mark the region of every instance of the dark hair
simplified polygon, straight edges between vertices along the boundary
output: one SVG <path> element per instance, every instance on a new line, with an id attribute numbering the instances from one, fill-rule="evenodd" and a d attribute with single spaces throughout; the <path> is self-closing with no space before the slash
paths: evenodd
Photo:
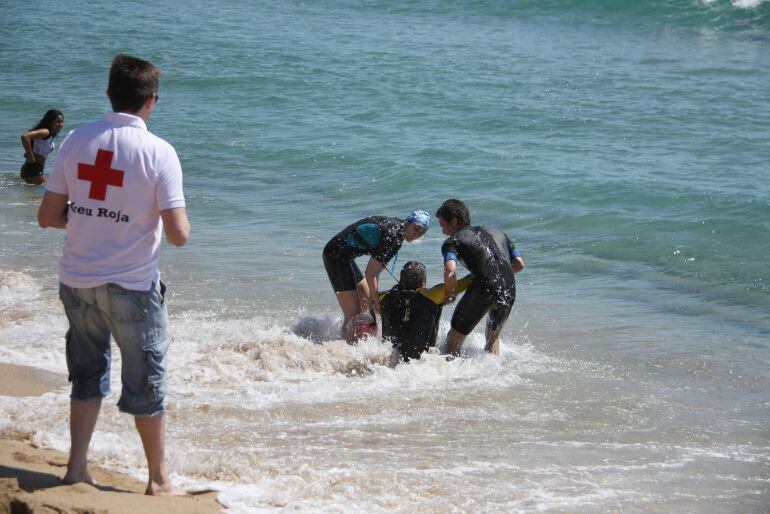
<path id="1" fill-rule="evenodd" d="M 43 128 L 49 129 L 51 138 L 58 135 L 58 130 L 54 132 L 51 128 L 52 123 L 56 118 L 60 116 L 64 118 L 63 114 L 60 110 L 54 109 L 49 109 L 44 115 L 41 119 L 31 130 L 37 130 Z"/>
<path id="2" fill-rule="evenodd" d="M 400 282 L 406 289 L 418 289 L 424 285 L 426 278 L 426 269 L 424 265 L 418 261 L 409 261 L 403 267 L 400 274 Z"/>
<path id="3" fill-rule="evenodd" d="M 144 105 L 158 90 L 160 70 L 150 62 L 134 57 L 120 54 L 113 59 L 110 71 L 107 93 L 112 105 L 113 111 L 118 112 L 136 113 L 141 110 Z"/>
<path id="4" fill-rule="evenodd" d="M 471 221 L 468 209 L 465 203 L 457 199 L 447 199 L 436 212 L 436 216 L 443 219 L 447 222 L 451 222 L 452 218 L 457 218 L 459 227 L 469 226 Z"/>

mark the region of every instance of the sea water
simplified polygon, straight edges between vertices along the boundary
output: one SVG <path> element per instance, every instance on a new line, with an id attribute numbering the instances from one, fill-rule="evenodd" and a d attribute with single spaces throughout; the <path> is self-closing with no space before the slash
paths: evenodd
<path id="1" fill-rule="evenodd" d="M 149 128 L 175 146 L 182 162 L 192 237 L 184 249 L 163 246 L 160 270 L 169 287 L 171 326 L 168 461 L 178 483 L 190 489 L 216 488 L 229 511 L 416 512 L 767 512 L 770 504 L 770 163 L 770 3 L 757 0 L 569 1 L 289 1 L 41 2 L 3 2 L 0 20 L 0 361 L 65 373 L 63 337 L 67 325 L 55 290 L 62 232 L 36 228 L 40 188 L 20 184 L 21 135 L 51 107 L 65 112 L 65 132 L 99 117 L 110 107 L 104 95 L 110 58 L 121 51 L 149 59 L 163 70 L 160 99 Z M 418 207 L 432 213 L 451 196 L 469 203 L 473 223 L 500 227 L 514 239 L 528 266 L 518 276 L 517 301 L 502 336 L 500 358 L 484 355 L 482 326 L 470 335 L 457 362 L 433 353 L 414 363 L 391 366 L 389 345 L 371 339 L 352 347 L 337 339 L 339 310 L 320 261 L 324 243 L 344 226 L 369 214 L 403 217 Z M 68 389 L 35 398 L 0 398 L 0 428 L 7 437 L 29 438 L 40 445 L 67 451 Z M 106 401 L 92 444 L 92 461 L 144 478 L 144 460 L 132 422 L 114 408 L 115 393 Z M 430 285 L 441 280 L 441 230 L 435 222 L 425 237 L 402 247 L 394 273 L 409 259 L 426 263 Z M 440 327 L 445 334 L 453 307 L 446 307 Z M 116 357 L 112 389 L 120 391 Z M 383 272 L 383 289 L 395 282 Z"/>

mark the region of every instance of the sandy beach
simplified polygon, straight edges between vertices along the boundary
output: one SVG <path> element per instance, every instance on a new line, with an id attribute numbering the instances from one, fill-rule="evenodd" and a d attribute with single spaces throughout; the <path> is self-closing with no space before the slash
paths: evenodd
<path id="1" fill-rule="evenodd" d="M 34 447 L 30 443 L 25 432 L 7 431 L 0 433 L 0 513 L 30 512 L 39 513 L 120 513 L 133 514 L 137 512 L 194 513 L 221 513 L 222 507 L 216 500 L 217 492 L 211 491 L 191 494 L 185 497 L 164 498 L 143 495 L 145 484 L 128 476 L 93 466 L 90 471 L 97 482 L 96 486 L 84 484 L 64 485 L 60 480 L 66 470 L 67 454 Z M 36 396 L 67 384 L 66 376 L 22 366 L 0 364 L 0 395 L 21 397 Z"/>

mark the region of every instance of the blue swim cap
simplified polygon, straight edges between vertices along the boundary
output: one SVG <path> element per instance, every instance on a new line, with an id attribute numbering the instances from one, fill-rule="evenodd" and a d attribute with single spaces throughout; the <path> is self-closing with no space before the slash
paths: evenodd
<path id="1" fill-rule="evenodd" d="M 406 221 L 414 223 L 422 227 L 426 232 L 429 228 L 430 222 L 430 215 L 426 211 L 420 210 L 416 210 L 409 215 L 406 219 Z"/>

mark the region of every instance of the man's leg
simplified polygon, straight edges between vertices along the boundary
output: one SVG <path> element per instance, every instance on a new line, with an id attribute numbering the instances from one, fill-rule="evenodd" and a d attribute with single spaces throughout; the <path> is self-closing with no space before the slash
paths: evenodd
<path id="1" fill-rule="evenodd" d="M 88 472 L 87 465 L 87 455 L 90 442 L 100 410 L 102 399 L 98 398 L 90 400 L 79 400 L 71 399 L 70 406 L 70 427 L 71 445 L 66 474 L 62 480 L 69 484 L 83 482 L 94 484 L 95 482 Z"/>
<path id="2" fill-rule="evenodd" d="M 163 407 L 167 384 L 167 357 L 170 341 L 166 333 L 168 316 L 163 294 L 164 289 L 157 283 L 148 291 L 131 291 L 112 283 L 103 290 L 102 302 L 109 310 L 115 339 L 121 351 L 123 361 L 121 369 L 122 391 L 118 404 L 119 410 L 134 415 L 135 425 L 141 439 L 148 465 L 147 495 L 183 495 L 183 491 L 174 487 L 170 480 L 165 464 L 165 419 Z"/>
<path id="3" fill-rule="evenodd" d="M 488 326 L 485 334 L 486 338 L 486 342 L 485 351 L 491 353 L 495 355 L 499 355 L 499 343 L 500 329 L 495 330 L 491 330 Z"/>
<path id="4" fill-rule="evenodd" d="M 90 443 L 104 397 L 110 393 L 109 376 L 111 359 L 110 352 L 110 330 L 95 302 L 95 289 L 77 289 L 61 284 L 59 294 L 67 315 L 70 327 L 66 335 L 66 349 L 68 373 L 72 382 L 69 423 L 71 442 L 67 471 L 63 479 L 65 483 L 85 482 L 93 484 L 94 480 L 88 472 L 88 452 Z"/>
<path id="5" fill-rule="evenodd" d="M 489 308 L 489 304 L 483 295 L 483 291 L 475 282 L 464 294 L 458 303 L 453 314 L 451 322 L 451 328 L 447 336 L 447 353 L 454 356 L 459 356 L 464 341 L 468 334 L 470 334 L 479 321 L 483 318 Z"/>
<path id="6" fill-rule="evenodd" d="M 145 493 L 149 495 L 174 496 L 179 496 L 187 494 L 182 490 L 173 486 L 167 471 L 165 461 L 165 417 L 163 413 L 153 416 L 135 416 L 135 424 L 141 438 L 148 465 L 149 474 L 147 487 Z"/>
<path id="7" fill-rule="evenodd" d="M 466 336 L 453 328 L 449 332 L 447 336 L 447 353 L 454 356 L 459 356 L 461 351 L 462 345 Z"/>
<path id="8" fill-rule="evenodd" d="M 360 305 L 359 290 L 349 290 L 347 291 L 341 291 L 336 293 L 337 300 L 342 310 L 343 316 L 341 331 L 341 337 L 349 341 L 353 339 L 353 332 L 352 319 L 359 311 Z"/>
<path id="9" fill-rule="evenodd" d="M 354 339 L 354 328 L 352 322 L 353 318 L 362 310 L 362 304 L 368 296 L 368 288 L 361 272 L 354 261 L 335 256 L 325 248 L 323 257 L 326 271 L 343 314 L 340 336 L 349 342 Z"/>
<path id="10" fill-rule="evenodd" d="M 509 303 L 505 302 L 494 303 L 490 310 L 485 332 L 486 342 L 485 351 L 499 356 L 499 344 L 500 334 L 504 325 L 508 318 L 512 307 L 513 302 Z"/>

